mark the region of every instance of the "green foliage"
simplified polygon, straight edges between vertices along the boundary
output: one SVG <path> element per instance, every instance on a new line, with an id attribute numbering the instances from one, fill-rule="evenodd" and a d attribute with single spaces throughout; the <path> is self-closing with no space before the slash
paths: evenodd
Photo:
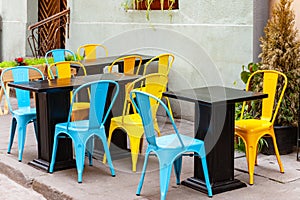
<path id="1" fill-rule="evenodd" d="M 17 66 L 17 63 L 14 61 L 4 61 L 0 63 L 0 68 L 5 68 Z"/>
<path id="2" fill-rule="evenodd" d="M 252 73 L 258 70 L 261 64 L 262 63 L 254 63 L 252 62 L 248 64 L 247 67 L 244 65 L 242 65 L 242 71 L 240 75 L 242 81 L 246 84 L 251 74 Z"/>
<path id="3" fill-rule="evenodd" d="M 291 7 L 293 0 L 280 0 L 275 6 L 273 10 L 272 17 L 268 22 L 264 30 L 265 36 L 260 39 L 261 42 L 262 52 L 259 56 L 261 59 L 261 64 L 260 69 L 267 69 L 276 70 L 284 73 L 288 79 L 288 83 L 275 124 L 278 125 L 297 126 L 298 116 L 298 107 L 300 88 L 300 40 L 298 39 L 298 31 L 295 27 L 295 15 Z"/>
<path id="4" fill-rule="evenodd" d="M 44 57 L 40 58 L 26 58 L 24 59 L 24 63 L 29 66 L 37 65 L 46 63 Z M 3 68 L 14 67 L 18 65 L 16 61 L 4 61 L 0 63 L 0 68 Z M 48 62 L 49 64 L 54 62 L 53 58 L 48 58 Z"/>
<path id="5" fill-rule="evenodd" d="M 74 58 L 74 56 L 72 55 L 66 55 L 65 60 L 68 61 L 75 61 Z M 76 54 L 75 57 L 76 55 L 76 60 L 83 60 L 84 57 Z"/>
<path id="6" fill-rule="evenodd" d="M 44 64 L 45 62 L 45 58 L 25 58 L 24 61 L 26 64 L 26 65 L 30 66 L 35 65 Z M 48 59 L 48 62 L 53 62 L 53 59 Z"/>

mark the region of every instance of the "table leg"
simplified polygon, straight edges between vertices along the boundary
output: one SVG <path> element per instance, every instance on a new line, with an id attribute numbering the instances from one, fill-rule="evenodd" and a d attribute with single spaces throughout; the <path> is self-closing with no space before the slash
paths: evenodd
<path id="1" fill-rule="evenodd" d="M 33 160 L 29 164 L 48 171 L 51 159 L 53 146 L 54 134 L 56 124 L 62 122 L 66 122 L 68 117 L 70 102 L 70 90 L 66 91 L 60 91 L 45 93 L 37 93 L 36 96 L 37 120 L 38 132 L 38 159 Z M 68 138 L 59 140 L 55 165 L 55 170 L 64 169 L 75 167 L 75 161 L 73 158 L 72 141 Z"/>
<path id="2" fill-rule="evenodd" d="M 199 139 L 204 140 L 207 154 L 207 162 L 211 185 L 214 194 L 220 193 L 231 190 L 246 187 L 246 184 L 234 178 L 234 108 L 234 104 L 227 104 L 223 103 L 210 105 L 200 103 L 195 105 L 195 137 Z M 201 161 L 198 157 L 194 157 L 194 176 L 183 181 L 182 184 L 192 188 L 203 192 L 207 192 L 206 186 L 205 184 Z"/>

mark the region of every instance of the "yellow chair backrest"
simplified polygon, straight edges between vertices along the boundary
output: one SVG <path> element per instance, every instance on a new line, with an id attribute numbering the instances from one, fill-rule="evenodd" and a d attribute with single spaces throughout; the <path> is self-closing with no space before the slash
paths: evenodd
<path id="1" fill-rule="evenodd" d="M 76 68 L 78 67 L 82 69 L 84 75 L 87 75 L 84 65 L 77 61 L 62 61 L 60 62 L 52 63 L 48 68 L 48 75 L 49 79 L 54 79 L 56 75 L 58 79 L 59 78 L 71 78 L 72 76 L 72 75 L 76 74 Z"/>
<path id="2" fill-rule="evenodd" d="M 131 106 L 130 93 L 132 90 L 137 88 L 142 91 L 149 93 L 155 96 L 161 100 L 162 94 L 166 89 L 166 88 L 168 81 L 168 77 L 164 74 L 156 73 L 152 73 L 154 74 L 149 74 L 142 77 L 126 85 L 125 100 L 123 110 L 123 116 L 129 114 Z M 159 105 L 159 103 L 154 100 L 153 99 L 150 103 L 152 107 L 153 116 L 154 114 L 155 116 Z"/>
<path id="3" fill-rule="evenodd" d="M 108 52 L 107 47 L 101 44 L 88 44 L 80 46 L 77 50 L 77 55 L 81 57 L 81 56 L 85 59 L 96 59 L 97 57 L 97 51 L 101 51 L 98 49 L 99 47 L 102 48 L 104 50 L 106 58 L 108 56 Z"/>
<path id="4" fill-rule="evenodd" d="M 112 71 L 113 66 L 117 64 L 118 63 L 123 62 L 123 65 L 124 73 L 129 74 L 138 74 L 142 63 L 142 57 L 138 55 L 129 55 L 131 56 L 127 56 L 121 57 L 113 61 L 108 67 L 108 72 L 111 73 Z M 137 64 L 136 66 L 136 62 L 138 62 Z M 136 70 L 135 72 L 135 68 L 137 68 Z"/>
<path id="5" fill-rule="evenodd" d="M 274 123 L 277 114 L 287 85 L 288 80 L 287 79 L 286 75 L 278 71 L 272 70 L 259 70 L 253 73 L 252 73 L 247 82 L 246 88 L 246 92 L 247 91 L 251 90 L 251 82 L 255 76 L 258 76 L 259 74 L 263 75 L 262 78 L 262 92 L 268 94 L 268 97 L 263 99 L 262 104 L 262 108 L 261 119 L 264 120 Z M 243 102 L 243 105 L 241 115 L 241 120 L 243 117 L 244 110 L 245 108 L 246 102 Z M 280 98 L 276 99 L 277 93 L 280 92 L 279 97 Z M 278 88 L 279 84 L 281 88 L 279 92 Z M 282 81 L 283 85 L 280 83 Z M 274 106 L 276 106 L 275 108 L 274 110 Z"/>
<path id="6" fill-rule="evenodd" d="M 167 53 L 163 54 L 161 54 L 157 56 L 156 56 L 150 60 L 145 64 L 144 69 L 143 75 L 146 75 L 148 67 L 150 64 L 151 63 L 158 60 L 158 68 L 157 73 L 160 73 L 168 75 L 173 64 L 175 58 L 173 54 Z"/>

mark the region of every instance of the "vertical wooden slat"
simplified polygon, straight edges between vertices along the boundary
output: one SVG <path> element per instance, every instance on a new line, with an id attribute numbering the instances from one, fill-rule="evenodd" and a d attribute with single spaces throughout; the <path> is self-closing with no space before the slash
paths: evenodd
<path id="1" fill-rule="evenodd" d="M 40 28 L 38 32 L 39 36 L 38 41 L 38 45 L 40 48 L 39 53 L 40 55 L 44 55 L 48 50 L 56 48 L 64 48 L 65 46 L 66 31 L 64 26 L 58 29 L 56 29 L 62 25 L 60 24 L 65 24 L 66 20 L 67 19 L 61 18 L 63 19 L 58 20 L 48 23 L 42 28 Z M 67 7 L 67 0 L 39 0 L 38 3 L 38 21 L 44 20 L 45 19 L 49 17 L 66 9 Z"/>

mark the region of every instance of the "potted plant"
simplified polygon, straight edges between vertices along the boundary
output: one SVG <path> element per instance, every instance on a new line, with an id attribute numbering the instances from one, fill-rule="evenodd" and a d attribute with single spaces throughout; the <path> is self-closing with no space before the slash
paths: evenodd
<path id="1" fill-rule="evenodd" d="M 261 59 L 261 63 L 254 65 L 248 65 L 248 69 L 244 69 L 241 76 L 245 81 L 249 75 L 249 74 L 258 69 L 263 69 L 276 70 L 284 73 L 288 79 L 288 84 L 279 110 L 276 118 L 274 127 L 278 146 L 280 154 L 284 154 L 291 153 L 296 143 L 296 139 L 298 122 L 300 84 L 300 41 L 297 36 L 298 32 L 294 25 L 295 23 L 295 17 L 294 13 L 291 9 L 292 0 L 281 0 L 273 7 L 272 16 L 269 20 L 264 30 L 265 35 L 260 39 L 262 51 L 259 56 Z M 264 137 L 269 145 L 262 147 L 262 152 L 266 154 L 272 154 L 274 153 L 272 140 L 268 137 Z M 259 108 L 259 103 L 251 104 L 251 111 L 254 117 L 256 112 Z M 261 80 L 257 79 L 253 84 L 259 84 Z"/>
<path id="2" fill-rule="evenodd" d="M 127 0 L 122 4 L 126 11 L 130 9 L 137 10 L 146 10 L 146 19 L 148 20 L 150 19 L 149 12 L 150 14 L 150 10 L 171 10 L 174 8 L 178 8 L 178 1 L 176 0 Z"/>

